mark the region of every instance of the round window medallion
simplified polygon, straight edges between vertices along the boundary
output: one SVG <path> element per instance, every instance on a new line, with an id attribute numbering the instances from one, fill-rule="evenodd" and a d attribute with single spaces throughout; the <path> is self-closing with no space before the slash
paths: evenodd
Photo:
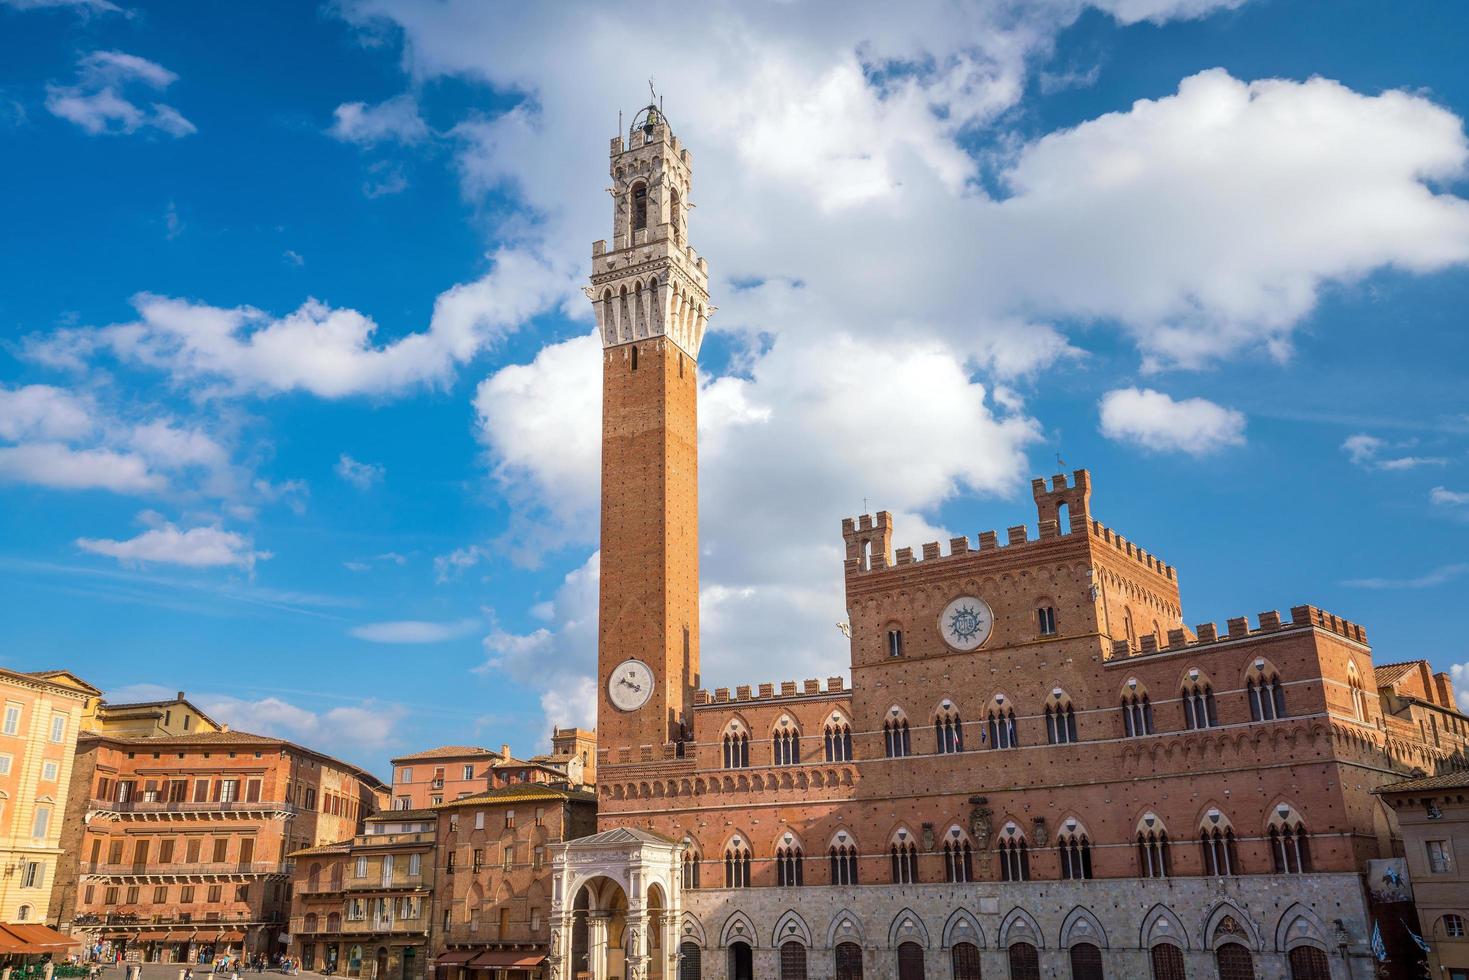
<path id="1" fill-rule="evenodd" d="M 973 650 L 984 644 L 989 637 L 994 623 L 993 610 L 981 599 L 974 596 L 962 596 L 950 602 L 939 617 L 939 628 L 944 641 L 952 648 L 959 651 Z"/>

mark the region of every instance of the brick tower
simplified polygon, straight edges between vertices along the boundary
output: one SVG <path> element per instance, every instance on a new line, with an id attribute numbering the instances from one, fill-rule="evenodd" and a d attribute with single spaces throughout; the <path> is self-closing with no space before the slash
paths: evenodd
<path id="1" fill-rule="evenodd" d="M 612 240 L 594 242 L 591 284 L 588 288 L 604 348 L 598 742 L 616 761 L 619 748 L 631 748 L 634 760 L 644 746 L 660 747 L 681 736 L 699 680 L 697 468 L 697 357 L 708 317 L 707 263 L 687 245 L 686 226 L 691 160 L 655 104 L 638 113 L 628 134 L 611 139 L 610 168 L 614 204 Z"/>

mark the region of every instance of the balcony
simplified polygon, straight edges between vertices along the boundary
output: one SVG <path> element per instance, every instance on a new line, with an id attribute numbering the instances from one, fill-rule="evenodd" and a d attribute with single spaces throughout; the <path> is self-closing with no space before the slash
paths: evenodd
<path id="1" fill-rule="evenodd" d="M 124 801 L 91 799 L 89 806 L 98 815 L 134 816 L 165 820 L 201 817 L 206 819 L 255 814 L 267 817 L 292 816 L 300 812 L 298 807 L 281 801 L 215 801 L 193 802 L 141 798 Z"/>
<path id="2" fill-rule="evenodd" d="M 289 876 L 294 868 L 292 862 L 223 862 L 199 864 L 162 863 L 142 865 L 128 863 L 82 862 L 80 869 L 82 875 L 112 878 L 177 878 L 182 877 L 208 879 L 226 879 L 260 875 Z"/>

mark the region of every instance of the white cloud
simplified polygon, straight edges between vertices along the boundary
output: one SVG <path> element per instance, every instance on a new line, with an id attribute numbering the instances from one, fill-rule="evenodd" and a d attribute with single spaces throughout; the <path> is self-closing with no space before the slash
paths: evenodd
<path id="1" fill-rule="evenodd" d="M 84 15 L 95 13 L 113 13 L 122 12 L 122 8 L 106 0 L 0 0 L 0 6 L 6 6 L 20 11 L 43 9 L 72 9 Z"/>
<path id="2" fill-rule="evenodd" d="M 234 566 L 252 570 L 256 561 L 270 559 L 270 552 L 256 551 L 250 537 L 216 527 L 201 526 L 182 530 L 170 522 L 164 521 L 133 538 L 124 540 L 80 538 L 75 543 L 85 551 L 114 558 L 125 564 L 169 564 L 197 568 Z"/>
<path id="3" fill-rule="evenodd" d="M 239 730 L 297 741 L 319 751 L 349 752 L 355 755 L 384 748 L 396 740 L 398 724 L 409 714 L 405 706 L 396 703 L 367 699 L 355 704 L 334 707 L 322 712 L 312 711 L 273 695 L 253 700 L 230 695 L 205 693 L 191 696 L 192 700 L 215 719 Z"/>
<path id="4" fill-rule="evenodd" d="M 1201 456 L 1244 444 L 1246 420 L 1244 414 L 1201 398 L 1177 400 L 1157 390 L 1131 387 L 1107 392 L 1100 401 L 1100 429 L 1103 435 L 1116 441 L 1130 443 L 1155 452 L 1180 452 Z"/>
<path id="5" fill-rule="evenodd" d="M 1376 577 L 1347 580 L 1341 584 L 1352 587 L 1378 590 L 1385 589 L 1423 589 L 1436 587 L 1458 578 L 1469 572 L 1469 563 L 1456 563 L 1437 567 L 1419 576 L 1407 578 L 1396 578 Z"/>
<path id="6" fill-rule="evenodd" d="M 293 266 L 299 268 L 305 265 L 305 259 L 298 253 L 293 250 L 287 249 L 283 254 L 284 261 Z"/>
<path id="7" fill-rule="evenodd" d="M 361 145 L 371 145 L 386 141 L 413 143 L 425 139 L 429 134 L 429 129 L 419 114 L 417 102 L 413 96 L 404 94 L 375 105 L 369 105 L 363 102 L 353 102 L 339 105 L 334 112 L 334 122 L 328 132 L 336 139 Z"/>
<path id="8" fill-rule="evenodd" d="M 141 456 L 104 449 L 75 449 L 55 442 L 38 442 L 0 448 L 0 482 L 28 483 L 61 490 L 103 489 L 121 493 L 151 493 L 163 490 L 167 484 L 163 476 L 150 470 L 146 461 Z"/>
<path id="9" fill-rule="evenodd" d="M 364 463 L 354 459 L 346 453 L 342 453 L 335 467 L 335 471 L 339 477 L 361 490 L 365 490 L 382 481 L 385 475 L 384 465 L 373 463 Z"/>
<path id="10" fill-rule="evenodd" d="M 252 307 L 220 308 L 145 293 L 133 298 L 139 320 L 104 328 L 78 328 L 30 338 L 25 348 L 32 359 L 54 366 L 81 365 L 99 351 L 168 372 L 177 384 L 200 384 L 213 393 L 305 391 L 328 399 L 364 394 L 398 394 L 411 387 L 448 381 L 455 367 L 565 295 L 570 281 L 527 253 L 498 252 L 492 270 L 481 279 L 452 287 L 437 298 L 428 331 L 407 335 L 381 345 L 373 343 L 378 325 L 359 313 L 310 300 L 288 316 L 277 318 Z"/>
<path id="11" fill-rule="evenodd" d="M 177 79 L 177 75 L 148 59 L 118 51 L 98 51 L 85 55 L 78 62 L 76 83 L 71 85 L 47 84 L 46 108 L 54 115 L 74 123 L 90 134 L 131 134 L 145 128 L 156 129 L 176 138 L 197 132 L 196 127 L 173 107 L 159 102 L 150 102 L 146 107 L 138 104 L 125 95 L 125 90 L 143 88 L 158 91 L 168 88 Z"/>
<path id="12" fill-rule="evenodd" d="M 1454 664 L 1448 669 L 1456 690 L 1456 702 L 1462 711 L 1465 705 L 1469 705 L 1469 663 Z"/>
<path id="13" fill-rule="evenodd" d="M 443 642 L 470 634 L 481 624 L 473 617 L 450 622 L 416 621 L 394 621 L 365 624 L 349 630 L 352 636 L 370 642 L 388 644 L 427 644 Z"/>
<path id="14" fill-rule="evenodd" d="M 37 384 L 12 389 L 0 385 L 0 439 L 17 442 L 29 439 L 70 440 L 88 435 L 94 427 L 93 410 L 89 400 L 65 389 Z"/>
<path id="15" fill-rule="evenodd" d="M 1430 499 L 1433 504 L 1440 506 L 1452 507 L 1469 506 L 1469 492 L 1450 490 L 1441 486 L 1436 486 L 1430 492 Z"/>
<path id="16" fill-rule="evenodd" d="M 490 556 L 488 549 L 478 545 L 471 545 L 456 549 L 444 555 L 436 556 L 433 560 L 436 582 L 442 583 L 456 579 L 466 570 L 473 567 Z"/>
<path id="17" fill-rule="evenodd" d="M 1393 471 L 1409 470 L 1425 466 L 1443 466 L 1448 464 L 1448 459 L 1441 457 L 1411 455 L 1388 455 L 1394 452 L 1412 447 L 1416 444 L 1413 440 L 1391 443 L 1381 438 L 1365 433 L 1358 433 L 1350 436 L 1342 443 L 1341 450 L 1346 453 L 1353 464 L 1366 469 Z"/>

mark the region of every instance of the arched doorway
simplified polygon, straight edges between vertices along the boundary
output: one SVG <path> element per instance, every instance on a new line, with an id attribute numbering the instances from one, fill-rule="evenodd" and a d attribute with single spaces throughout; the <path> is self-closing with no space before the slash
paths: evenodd
<path id="1" fill-rule="evenodd" d="M 1168 943 L 1161 943 L 1153 947 L 1150 954 L 1152 973 L 1152 980 L 1186 980 L 1183 954 L 1179 946 Z"/>
<path id="2" fill-rule="evenodd" d="M 694 942 L 683 942 L 679 948 L 679 980 L 702 980 L 701 948 Z"/>
<path id="3" fill-rule="evenodd" d="M 1038 952 L 1035 946 L 1028 943 L 1020 942 L 1009 946 L 1007 953 L 1011 980 L 1040 980 Z"/>
<path id="4" fill-rule="evenodd" d="M 402 963 L 401 980 L 413 980 L 416 959 L 417 947 L 408 947 L 403 950 Z"/>
<path id="5" fill-rule="evenodd" d="M 1070 948 L 1071 980 L 1104 980 L 1103 968 L 1100 949 L 1096 945 L 1088 943 L 1078 943 Z"/>
<path id="6" fill-rule="evenodd" d="M 1291 980 L 1330 980 L 1330 970 L 1328 958 L 1320 948 L 1302 945 L 1290 950 L 1288 958 L 1289 962 Z"/>
<path id="7" fill-rule="evenodd" d="M 898 947 L 898 972 L 899 980 L 925 980 L 924 961 L 923 949 L 917 943 L 905 942 Z"/>
<path id="8" fill-rule="evenodd" d="M 665 896 L 661 885 L 656 882 L 649 884 L 646 903 L 647 919 L 647 980 L 665 980 L 665 960 L 663 943 L 667 912 Z"/>
<path id="9" fill-rule="evenodd" d="M 594 976 L 599 975 L 593 964 L 599 962 L 603 964 L 601 976 L 615 978 L 626 976 L 627 932 L 626 928 L 627 898 L 621 886 L 610 878 L 600 876 L 587 881 L 578 891 L 573 903 L 571 945 L 572 950 L 571 977 L 583 972 Z"/>
<path id="10" fill-rule="evenodd" d="M 1255 980 L 1252 956 L 1247 948 L 1240 943 L 1228 942 L 1218 947 L 1216 951 L 1216 967 L 1219 980 Z"/>
<path id="11" fill-rule="evenodd" d="M 799 942 L 794 940 L 784 943 L 780 948 L 780 980 L 807 980 L 807 948 Z"/>
<path id="12" fill-rule="evenodd" d="M 864 980 L 863 969 L 863 959 L 861 947 L 855 943 L 845 942 L 837 945 L 834 954 L 836 980 Z"/>
<path id="13" fill-rule="evenodd" d="M 733 942 L 728 949 L 729 966 L 728 973 L 729 980 L 754 980 L 753 973 L 753 953 L 749 944 L 742 942 Z"/>
<path id="14" fill-rule="evenodd" d="M 373 977 L 377 980 L 387 980 L 388 962 L 388 950 L 384 947 L 379 947 L 376 953 L 375 960 Z"/>

